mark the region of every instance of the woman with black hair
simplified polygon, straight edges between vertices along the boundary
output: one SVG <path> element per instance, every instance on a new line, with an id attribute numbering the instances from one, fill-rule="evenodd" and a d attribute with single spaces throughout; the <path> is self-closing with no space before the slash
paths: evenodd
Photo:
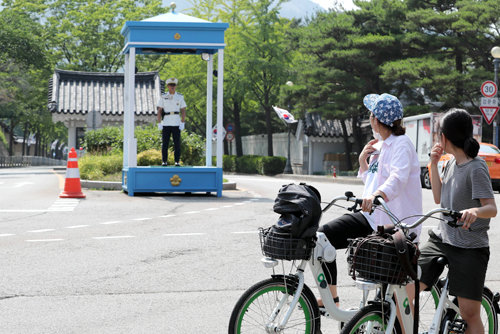
<path id="1" fill-rule="evenodd" d="M 448 111 L 440 121 L 440 142 L 434 145 L 431 151 L 431 182 L 434 201 L 442 207 L 462 212 L 460 220 L 464 225 L 460 228 L 454 228 L 441 221 L 437 227 L 429 231 L 430 239 L 421 250 L 419 261 L 422 270 L 421 289 L 429 288 L 437 280 L 444 267 L 436 263 L 437 257 L 444 256 L 448 261 L 450 294 L 457 296 L 461 315 L 467 324 L 466 333 L 485 333 L 480 317 L 480 310 L 482 295 L 489 255 L 489 245 L 488 234 L 490 219 L 496 216 L 497 210 L 488 169 L 485 161 L 478 157 L 479 144 L 473 137 L 473 126 L 471 117 L 467 111 L 455 108 Z M 441 156 L 445 151 L 453 156 L 444 169 L 441 181 L 437 165 Z"/>

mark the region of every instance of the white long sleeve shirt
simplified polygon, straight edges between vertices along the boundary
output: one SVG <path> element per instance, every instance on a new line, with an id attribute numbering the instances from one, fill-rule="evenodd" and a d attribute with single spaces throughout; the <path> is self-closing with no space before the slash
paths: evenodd
<path id="1" fill-rule="evenodd" d="M 422 193 L 420 177 L 420 166 L 415 148 L 408 136 L 404 135 L 399 136 L 391 135 L 383 142 L 380 154 L 376 160 L 377 165 L 374 171 L 373 159 L 368 170 L 363 173 L 358 173 L 358 177 L 362 178 L 365 185 L 365 192 L 362 197 L 367 197 L 377 190 L 382 191 L 387 197 L 387 205 L 394 215 L 400 220 L 411 216 L 418 215 L 407 219 L 402 222 L 410 224 L 418 219 L 422 212 Z M 386 213 L 376 209 L 371 215 L 365 214 L 370 224 L 374 230 L 380 225 L 391 223 Z M 413 231 L 418 235 L 417 242 L 420 235 L 421 225 Z"/>

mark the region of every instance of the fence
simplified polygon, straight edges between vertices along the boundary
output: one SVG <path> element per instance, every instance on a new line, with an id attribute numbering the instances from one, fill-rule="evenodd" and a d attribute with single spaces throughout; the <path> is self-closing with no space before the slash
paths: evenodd
<path id="1" fill-rule="evenodd" d="M 66 166 L 66 160 L 60 160 L 46 157 L 32 156 L 0 156 L 0 168 L 18 167 L 37 166 Z"/>

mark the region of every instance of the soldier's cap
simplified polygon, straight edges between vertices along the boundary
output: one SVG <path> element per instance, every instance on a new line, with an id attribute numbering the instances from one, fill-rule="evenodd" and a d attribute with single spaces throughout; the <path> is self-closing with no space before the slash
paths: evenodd
<path id="1" fill-rule="evenodd" d="M 403 107 L 401 103 L 398 98 L 392 95 L 384 93 L 380 95 L 376 94 L 369 94 L 364 97 L 363 102 L 367 109 L 371 111 L 374 115 L 376 119 L 385 124 L 392 127 L 394 121 L 398 120 L 403 118 Z"/>
<path id="2" fill-rule="evenodd" d="M 172 78 L 174 77 L 167 79 L 166 82 L 167 85 L 172 84 L 177 85 L 178 81 L 178 79 L 176 78 Z"/>

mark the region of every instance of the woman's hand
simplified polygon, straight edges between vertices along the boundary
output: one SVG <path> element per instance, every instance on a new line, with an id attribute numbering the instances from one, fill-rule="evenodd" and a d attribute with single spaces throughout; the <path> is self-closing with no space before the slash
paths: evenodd
<path id="1" fill-rule="evenodd" d="M 430 156 L 431 160 L 431 164 L 437 164 L 442 155 L 444 151 L 443 147 L 438 143 L 437 143 L 432 147 Z"/>
<path id="2" fill-rule="evenodd" d="M 359 158 L 360 162 L 362 160 L 366 162 L 369 156 L 376 150 L 374 146 L 372 146 L 378 142 L 378 140 L 377 139 L 373 139 L 366 144 L 360 154 Z"/>
<path id="3" fill-rule="evenodd" d="M 478 209 L 476 208 L 470 208 L 472 209 L 468 209 L 460 211 L 462 215 L 459 221 L 463 222 L 462 228 L 466 230 L 468 230 L 471 226 L 471 224 L 475 222 L 478 217 L 477 214 Z"/>
<path id="4" fill-rule="evenodd" d="M 362 211 L 367 212 L 371 212 L 372 210 L 373 202 L 376 196 L 372 195 L 370 197 L 364 198 L 361 207 Z"/>

